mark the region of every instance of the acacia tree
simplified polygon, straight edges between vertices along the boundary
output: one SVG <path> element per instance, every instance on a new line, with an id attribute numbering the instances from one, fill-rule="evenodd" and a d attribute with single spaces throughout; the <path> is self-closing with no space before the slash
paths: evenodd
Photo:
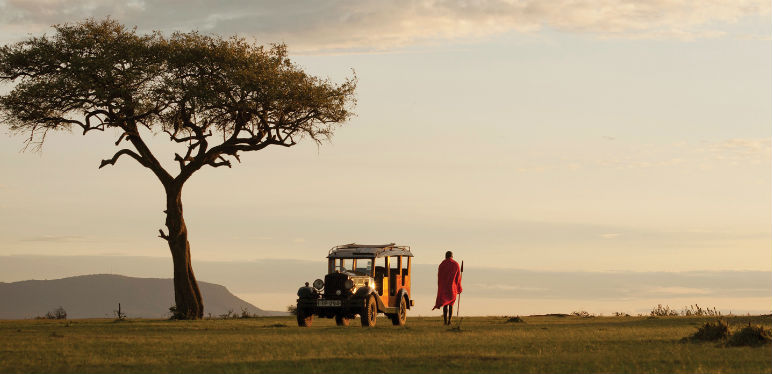
<path id="1" fill-rule="evenodd" d="M 339 84 L 308 75 L 290 61 L 284 45 L 257 46 L 237 37 L 227 39 L 195 33 L 176 33 L 166 37 L 158 32 L 141 35 L 111 19 L 91 20 L 74 24 L 56 25 L 54 35 L 35 37 L 0 48 L 0 82 L 11 85 L 10 93 L 0 96 L 0 118 L 13 132 L 26 134 L 26 148 L 40 149 L 49 131 L 78 129 L 84 135 L 92 131 L 115 130 L 117 152 L 100 163 L 99 168 L 114 164 L 122 157 L 129 157 L 151 171 L 161 183 L 166 194 L 166 232 L 161 228 L 159 236 L 167 242 L 173 258 L 175 299 L 178 318 L 202 318 L 203 303 L 191 264 L 190 251 L 181 198 L 183 185 L 195 172 L 204 167 L 231 167 L 242 152 L 256 151 L 271 146 L 292 147 L 300 138 L 309 138 L 318 143 L 330 137 L 335 129 L 352 115 L 356 78 L 350 78 Z M 175 175 L 164 167 L 143 137 L 166 136 L 182 150 L 172 156 L 179 169 Z"/>

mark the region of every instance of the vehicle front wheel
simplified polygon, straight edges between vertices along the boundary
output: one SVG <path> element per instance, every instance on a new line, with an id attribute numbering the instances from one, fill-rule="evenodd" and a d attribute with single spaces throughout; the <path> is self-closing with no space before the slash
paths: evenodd
<path id="1" fill-rule="evenodd" d="M 396 326 L 404 326 L 406 322 L 407 305 L 406 298 L 402 297 L 399 304 L 398 309 L 398 313 L 391 316 L 392 323 Z"/>
<path id="2" fill-rule="evenodd" d="M 364 327 L 371 327 L 375 326 L 376 322 L 377 310 L 377 305 L 374 296 L 370 295 L 367 299 L 364 309 L 361 314 L 361 325 Z"/>
<path id="3" fill-rule="evenodd" d="M 296 309 L 298 326 L 301 327 L 309 327 L 312 325 L 313 319 L 313 314 L 309 311 L 299 307 Z"/>
<path id="4" fill-rule="evenodd" d="M 335 316 L 335 318 L 336 324 L 339 326 L 349 326 L 350 320 L 344 316 L 340 314 L 339 314 Z"/>

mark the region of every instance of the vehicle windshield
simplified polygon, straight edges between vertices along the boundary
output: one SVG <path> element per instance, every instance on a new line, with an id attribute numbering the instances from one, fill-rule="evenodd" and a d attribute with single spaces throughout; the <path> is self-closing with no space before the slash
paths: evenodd
<path id="1" fill-rule="evenodd" d="M 359 259 L 354 259 L 354 267 L 353 272 L 359 275 L 370 276 L 372 273 L 372 259 L 365 259 L 361 258 Z"/>
<path id="2" fill-rule="evenodd" d="M 350 265 L 352 260 L 346 259 L 336 259 L 334 262 L 334 267 L 333 271 L 340 272 L 344 272 L 348 270 L 349 265 Z"/>

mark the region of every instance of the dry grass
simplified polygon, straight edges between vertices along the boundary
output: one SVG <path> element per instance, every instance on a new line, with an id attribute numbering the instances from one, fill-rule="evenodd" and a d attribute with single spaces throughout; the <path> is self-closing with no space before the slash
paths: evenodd
<path id="1" fill-rule="evenodd" d="M 463 373 L 467 372 L 572 373 L 610 372 L 621 373 L 659 372 L 678 373 L 724 372 L 729 373 L 769 373 L 772 369 L 772 347 L 729 347 L 713 344 L 683 344 L 679 340 L 709 320 L 704 317 L 680 317 L 649 319 L 645 317 L 619 317 L 534 316 L 520 318 L 527 323 L 507 323 L 507 317 L 464 317 L 463 329 L 457 330 L 443 326 L 440 318 L 409 318 L 406 327 L 394 327 L 385 319 L 379 319 L 376 328 L 336 327 L 333 320 L 315 320 L 313 328 L 296 328 L 293 317 L 282 317 L 193 321 L 127 320 L 119 324 L 109 320 L 78 320 L 72 321 L 42 320 L 0 321 L 0 373 L 63 373 L 67 372 L 168 373 L 196 372 L 221 373 L 264 372 L 335 373 L 360 372 L 381 373 L 402 372 Z M 727 317 L 730 325 L 762 324 L 769 330 L 771 320 L 767 317 Z"/>

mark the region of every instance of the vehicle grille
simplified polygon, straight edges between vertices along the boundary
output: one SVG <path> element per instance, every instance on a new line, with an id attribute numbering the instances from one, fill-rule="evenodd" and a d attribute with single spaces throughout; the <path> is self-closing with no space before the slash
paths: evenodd
<path id="1" fill-rule="evenodd" d="M 332 273 L 326 275 L 324 280 L 325 284 L 324 291 L 325 296 L 332 296 L 336 295 L 336 291 L 339 290 L 344 291 L 344 284 L 348 277 L 346 274 L 338 273 Z"/>

